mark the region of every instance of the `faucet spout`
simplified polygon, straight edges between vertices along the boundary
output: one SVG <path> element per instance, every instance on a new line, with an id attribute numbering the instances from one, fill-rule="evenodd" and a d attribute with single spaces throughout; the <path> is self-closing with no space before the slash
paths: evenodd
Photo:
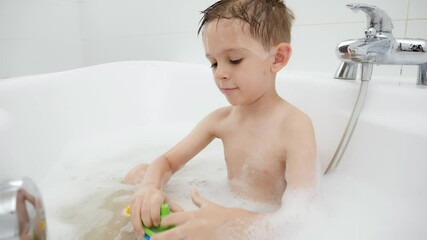
<path id="1" fill-rule="evenodd" d="M 358 63 L 367 62 L 371 62 L 375 64 L 390 65 L 419 65 L 427 63 L 427 40 L 421 39 L 401 39 L 379 38 L 370 39 L 364 38 L 358 39 L 347 40 L 338 44 L 336 50 L 336 54 L 338 58 L 346 62 L 353 62 Z"/>
<path id="2" fill-rule="evenodd" d="M 367 38 L 365 39 L 360 39 L 353 42 L 348 46 L 348 50 L 349 56 L 352 61 L 366 63 L 378 63 L 382 62 L 385 57 L 389 55 L 391 50 L 393 49 L 396 44 L 394 39 L 388 38 Z"/>

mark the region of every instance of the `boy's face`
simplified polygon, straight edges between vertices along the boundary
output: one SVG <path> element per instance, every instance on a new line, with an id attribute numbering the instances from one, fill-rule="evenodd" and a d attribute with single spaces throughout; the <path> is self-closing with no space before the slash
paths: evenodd
<path id="1" fill-rule="evenodd" d="M 244 24 L 239 20 L 220 19 L 222 20 L 209 22 L 203 32 L 203 40 L 206 56 L 211 63 L 215 81 L 218 87 L 232 105 L 244 105 L 249 104 L 255 101 L 271 91 L 275 91 L 274 86 L 274 73 L 270 70 L 274 60 L 274 55 L 264 49 L 261 43 L 250 35 L 247 24 Z"/>

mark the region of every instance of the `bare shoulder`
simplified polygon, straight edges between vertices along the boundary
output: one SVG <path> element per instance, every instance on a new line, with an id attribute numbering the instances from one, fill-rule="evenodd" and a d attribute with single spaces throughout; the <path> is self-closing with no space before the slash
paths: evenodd
<path id="1" fill-rule="evenodd" d="M 217 118 L 222 119 L 227 117 L 231 112 L 233 107 L 231 106 L 226 106 L 217 109 L 211 112 L 208 116 L 210 116 L 214 118 Z"/>
<path id="2" fill-rule="evenodd" d="M 306 141 L 310 141 L 314 140 L 314 131 L 312 122 L 310 117 L 305 113 L 296 107 L 289 103 L 285 102 L 282 107 L 283 112 L 281 122 L 281 126 L 282 132 L 289 142 L 294 142 L 299 140 Z"/>
<path id="3" fill-rule="evenodd" d="M 287 128 L 301 127 L 305 126 L 308 127 L 312 127 L 312 123 L 310 118 L 307 114 L 288 102 L 284 102 L 282 106 L 283 114 L 282 122 L 282 126 L 286 129 Z"/>
<path id="4" fill-rule="evenodd" d="M 209 113 L 201 122 L 202 127 L 208 129 L 209 132 L 213 135 L 218 138 L 220 134 L 222 128 L 223 128 L 226 121 L 225 121 L 230 115 L 232 111 L 232 106 L 225 106 L 227 107 L 222 107 L 215 110 Z"/>
<path id="5" fill-rule="evenodd" d="M 220 123 L 223 120 L 227 118 L 230 114 L 232 110 L 232 107 L 230 106 L 225 106 L 227 107 L 222 107 L 215 110 L 208 114 L 205 118 L 208 122 Z"/>

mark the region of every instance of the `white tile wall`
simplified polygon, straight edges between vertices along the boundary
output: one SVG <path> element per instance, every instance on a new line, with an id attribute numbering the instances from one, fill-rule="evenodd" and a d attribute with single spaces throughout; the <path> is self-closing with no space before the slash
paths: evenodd
<path id="1" fill-rule="evenodd" d="M 80 25 L 78 21 L 79 15 L 79 4 L 61 1 L 37 0 L 1 0 L 3 6 L 1 7 L 0 14 L 0 38 L 26 39 L 59 38 L 78 38 L 80 34 Z"/>
<path id="2" fill-rule="evenodd" d="M 195 1 L 184 8 L 182 2 L 176 1 L 170 1 L 167 8 L 164 2 L 158 1 L 124 0 L 125 1 L 109 0 L 90 0 L 83 2 L 82 18 L 85 23 L 82 27 L 82 32 L 84 44 L 84 62 L 88 65 L 95 64 L 101 62 L 141 59 L 180 61 L 192 61 L 191 57 L 182 54 L 182 50 L 189 53 L 193 51 L 194 44 L 188 46 L 187 41 L 194 43 L 197 39 L 196 33 L 200 16 L 199 11 L 210 4 L 202 1 Z M 98 56 L 93 56 L 94 53 L 98 53 Z M 121 11 L 116 11 L 116 9 L 121 9 Z M 184 40 L 182 36 L 186 36 Z"/>
<path id="3" fill-rule="evenodd" d="M 409 16 L 408 14 L 409 19 L 427 19 L 427 1 L 425 0 L 410 0 L 409 9 Z"/>
<path id="4" fill-rule="evenodd" d="M 52 70 L 59 71 L 81 67 L 81 45 L 74 40 L 64 39 L 18 39 L 4 40 L 0 40 L 0 52 L 3 57 L 2 58 L 0 66 L 0 77 L 6 77 L 51 72 Z"/>
<path id="5" fill-rule="evenodd" d="M 407 37 L 410 38 L 420 38 L 427 39 L 427 18 L 423 19 L 425 20 L 413 20 L 409 21 L 407 31 Z"/>
<path id="6" fill-rule="evenodd" d="M 165 6 L 165 1 L 131 0 L 88 0 L 83 2 L 82 15 L 84 25 L 82 26 L 85 37 L 89 37 L 94 35 L 115 36 L 130 36 L 149 35 L 167 33 L 194 32 L 200 17 L 198 11 L 207 5 L 200 1 L 192 1 L 188 4 L 184 4 L 180 1 L 167 1 L 167 6 Z"/>
<path id="7" fill-rule="evenodd" d="M 18 75 L 48 71 L 57 71 L 70 68 L 115 61 L 136 60 L 146 59 L 206 63 L 200 38 L 196 34 L 201 11 L 217 0 L 211 0 L 161 1 L 137 0 L 0 0 L 0 77 L 8 75 Z M 303 70 L 325 72 L 334 74 L 339 62 L 335 55 L 335 46 L 342 40 L 362 37 L 366 24 L 366 15 L 362 12 L 355 13 L 344 6 L 352 1 L 344 0 L 327 0 L 319 1 L 297 0 L 286 0 L 287 5 L 294 11 L 296 18 L 293 30 L 293 57 L 287 68 L 291 70 Z M 394 36 L 399 37 L 427 38 L 427 0 L 363 0 L 364 3 L 375 5 L 385 10 L 394 21 Z M 375 66 L 374 75 L 396 76 L 400 75 L 411 76 L 416 74 L 411 67 L 389 66 Z M 10 42 L 17 40 L 16 45 Z M 32 49 L 37 47 L 40 51 Z"/>
<path id="8" fill-rule="evenodd" d="M 155 35 L 150 35 L 131 37 L 120 37 L 104 39 L 87 39 L 84 43 L 85 61 L 88 63 L 95 63 L 93 64 L 112 62 L 122 60 L 162 60 L 187 62 L 202 63 L 208 65 L 208 63 L 204 56 L 201 40 L 197 38 L 193 32 L 191 33 L 163 34 Z"/>
<path id="9" fill-rule="evenodd" d="M 65 70 L 82 66 L 80 34 L 80 3 L 75 1 L 55 0 L 0 0 L 0 78 L 5 77 L 47 72 Z"/>

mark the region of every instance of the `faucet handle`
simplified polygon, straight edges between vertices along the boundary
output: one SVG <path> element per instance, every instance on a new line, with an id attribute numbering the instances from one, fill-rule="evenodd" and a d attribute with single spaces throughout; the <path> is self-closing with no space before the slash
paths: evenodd
<path id="1" fill-rule="evenodd" d="M 366 13 L 367 17 L 367 24 L 366 35 L 368 38 L 377 36 L 377 34 L 382 34 L 387 35 L 391 37 L 392 36 L 393 24 L 391 19 L 387 13 L 383 10 L 373 5 L 363 4 L 355 3 L 357 4 L 349 4 L 346 6 L 355 12 L 357 12 L 360 10 Z"/>

